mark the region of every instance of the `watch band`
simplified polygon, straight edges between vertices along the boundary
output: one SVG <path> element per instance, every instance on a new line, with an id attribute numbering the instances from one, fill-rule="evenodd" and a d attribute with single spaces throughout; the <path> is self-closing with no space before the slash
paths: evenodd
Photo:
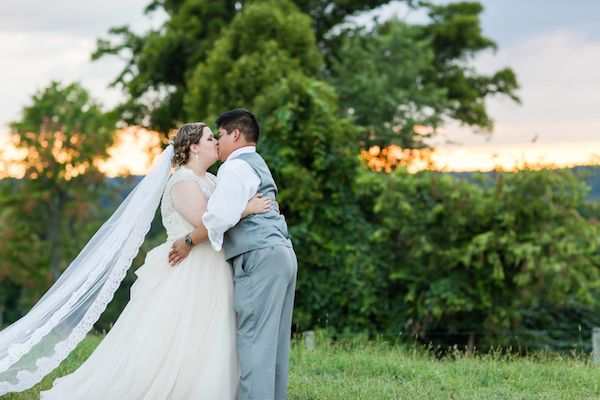
<path id="1" fill-rule="evenodd" d="M 185 235 L 185 240 L 186 244 L 190 247 L 193 247 L 194 245 L 194 244 L 189 234 L 189 233 Z"/>

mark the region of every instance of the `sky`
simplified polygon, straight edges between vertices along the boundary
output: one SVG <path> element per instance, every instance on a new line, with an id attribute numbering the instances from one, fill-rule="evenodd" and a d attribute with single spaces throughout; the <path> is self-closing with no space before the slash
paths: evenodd
<path id="1" fill-rule="evenodd" d="M 482 26 L 484 34 L 498 42 L 498 51 L 481 54 L 471 63 L 479 72 L 490 73 L 504 67 L 513 68 L 522 87 L 518 93 L 522 100 L 521 106 L 506 98 L 490 99 L 487 104 L 489 112 L 497 123 L 491 135 L 474 134 L 472 129 L 450 124 L 432 144 L 439 147 L 451 169 L 468 169 L 456 160 L 470 159 L 469 169 L 478 158 L 492 159 L 532 157 L 552 161 L 560 157 L 579 163 L 600 157 L 600 25 L 596 22 L 600 11 L 600 0 L 483 0 Z M 0 132 L 7 131 L 9 122 L 18 118 L 20 110 L 27 104 L 31 95 L 54 78 L 65 82 L 79 81 L 108 108 L 116 105 L 123 97 L 119 90 L 106 87 L 122 68 L 123 60 L 107 57 L 93 63 L 90 58 L 98 38 L 107 37 L 106 33 L 110 27 L 128 24 L 138 33 L 160 25 L 165 16 L 157 12 L 150 17 L 142 13 L 149 0 L 89 0 L 84 2 L 73 0 L 1 0 L 0 12 Z M 413 22 L 422 22 L 427 17 L 420 12 L 410 11 L 400 2 L 393 2 L 374 11 L 355 18 L 355 22 L 367 24 L 373 15 L 383 19 L 395 16 Z"/>
<path id="2" fill-rule="evenodd" d="M 0 130 L 6 129 L 8 123 L 19 117 L 20 110 L 28 103 L 31 96 L 54 79 L 66 82 L 79 81 L 99 100 L 107 107 L 115 106 L 123 97 L 120 90 L 108 88 L 109 83 L 118 75 L 124 63 L 116 58 L 107 57 L 95 62 L 91 61 L 91 54 L 95 50 L 97 38 L 108 38 L 107 32 L 111 27 L 129 24 L 136 32 L 142 32 L 152 27 L 159 27 L 164 17 L 158 13 L 150 18 L 142 13 L 149 0 L 88 0 L 84 1 L 72 0 L 1 0 L 0 6 L 0 85 L 2 92 L 0 99 Z"/>

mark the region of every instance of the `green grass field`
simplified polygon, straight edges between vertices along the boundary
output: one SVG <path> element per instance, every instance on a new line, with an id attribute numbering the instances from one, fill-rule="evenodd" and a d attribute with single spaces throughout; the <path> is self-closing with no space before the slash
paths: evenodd
<path id="1" fill-rule="evenodd" d="M 537 354 L 524 357 L 491 353 L 482 355 L 455 353 L 438 360 L 425 350 L 403 346 L 392 346 L 380 341 L 369 341 L 362 339 L 346 340 L 332 344 L 320 337 L 314 350 L 308 352 L 301 341 L 294 341 L 290 373 L 289 400 L 318 399 L 408 399 L 412 400 L 431 399 L 475 400 L 486 399 L 554 399 L 558 400 L 581 399 L 600 399 L 600 367 L 595 369 L 587 358 L 549 354 Z M 73 371 L 99 343 L 101 336 L 89 335 L 59 368 L 33 389 L 23 393 L 6 395 L 5 399 L 38 399 L 40 390 L 49 388 L 53 379 Z"/>

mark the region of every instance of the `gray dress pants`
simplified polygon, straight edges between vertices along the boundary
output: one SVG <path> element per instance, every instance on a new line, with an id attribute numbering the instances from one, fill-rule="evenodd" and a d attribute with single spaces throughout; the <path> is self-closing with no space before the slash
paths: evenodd
<path id="1" fill-rule="evenodd" d="M 292 247 L 279 245 L 271 247 L 250 251 L 233 258 L 231 262 L 234 270 L 234 300 L 237 317 L 237 347 L 240 359 L 241 378 L 240 383 L 240 400 L 285 400 L 287 395 L 292 316 L 297 273 L 297 259 Z"/>

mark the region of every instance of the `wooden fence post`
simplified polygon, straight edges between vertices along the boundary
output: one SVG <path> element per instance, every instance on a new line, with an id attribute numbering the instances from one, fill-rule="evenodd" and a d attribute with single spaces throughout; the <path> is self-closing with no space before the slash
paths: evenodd
<path id="1" fill-rule="evenodd" d="M 600 327 L 594 327 L 592 331 L 592 348 L 593 364 L 596 366 L 600 365 Z"/>
<path id="2" fill-rule="evenodd" d="M 304 332 L 305 346 L 306 350 L 311 351 L 314 349 L 315 345 L 315 332 L 311 330 L 312 331 L 308 331 Z"/>

